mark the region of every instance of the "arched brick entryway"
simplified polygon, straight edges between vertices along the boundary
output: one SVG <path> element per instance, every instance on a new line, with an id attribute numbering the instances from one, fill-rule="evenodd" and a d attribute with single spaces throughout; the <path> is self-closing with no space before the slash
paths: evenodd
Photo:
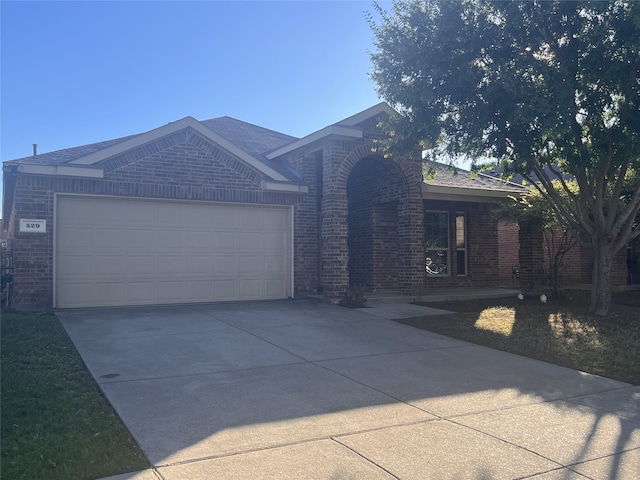
<path id="1" fill-rule="evenodd" d="M 349 287 L 362 287 L 368 290 L 397 290 L 401 276 L 399 260 L 402 256 L 399 244 L 399 228 L 400 212 L 408 194 L 407 182 L 401 169 L 393 160 L 374 155 L 362 159 L 353 167 L 347 181 L 349 269 Z"/>
<path id="2" fill-rule="evenodd" d="M 408 295 L 414 287 L 422 282 L 423 270 L 423 218 L 421 194 L 422 179 L 419 160 L 403 157 L 392 159 L 374 153 L 373 145 L 362 145 L 341 158 L 325 164 L 327 174 L 324 179 L 325 193 L 322 204 L 323 216 L 322 230 L 323 288 L 326 296 L 337 298 L 351 286 L 362 286 L 374 289 L 395 290 Z"/>

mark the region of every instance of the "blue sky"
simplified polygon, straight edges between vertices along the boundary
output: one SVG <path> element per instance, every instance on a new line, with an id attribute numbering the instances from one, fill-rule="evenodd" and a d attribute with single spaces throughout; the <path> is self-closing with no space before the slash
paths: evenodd
<path id="1" fill-rule="evenodd" d="M 373 50 L 372 34 L 363 12 L 374 10 L 371 1 L 137 1 L 0 1 L 1 40 L 0 157 L 3 161 L 31 155 L 32 144 L 37 142 L 39 154 L 146 131 L 189 115 L 202 120 L 226 115 L 295 136 L 303 136 L 381 102 L 368 75 L 370 69 L 369 52 Z"/>

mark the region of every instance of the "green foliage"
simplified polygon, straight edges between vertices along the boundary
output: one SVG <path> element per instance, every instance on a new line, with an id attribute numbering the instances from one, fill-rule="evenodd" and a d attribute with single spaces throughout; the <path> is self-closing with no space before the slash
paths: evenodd
<path id="1" fill-rule="evenodd" d="M 350 308 L 364 308 L 367 298 L 365 297 L 363 289 L 355 287 L 348 289 L 343 295 L 341 299 L 339 305 Z"/>
<path id="2" fill-rule="evenodd" d="M 606 2 L 451 0 L 412 0 L 394 2 L 392 13 L 376 4 L 379 19 L 369 18 L 377 49 L 372 55 L 372 77 L 381 96 L 402 114 L 390 123 L 392 148 L 409 150 L 420 144 L 431 146 L 434 153 L 450 157 L 490 158 L 501 164 L 507 173 L 517 172 L 525 176 L 571 229 L 581 231 L 583 239 L 589 239 L 602 265 L 639 233 L 636 218 L 640 209 L 640 92 L 640 2 L 618 0 Z M 579 196 L 563 181 L 563 174 L 573 175 L 579 187 Z M 594 274 L 594 286 L 596 276 L 608 274 L 605 267 Z"/>
<path id="3" fill-rule="evenodd" d="M 149 464 L 129 433 L 101 393 L 56 317 L 48 315 L 3 314 L 1 320 L 2 345 L 1 358 L 2 373 L 1 378 L 1 478 L 9 480 L 30 479 L 72 479 L 99 478 L 148 468 Z"/>
<path id="4" fill-rule="evenodd" d="M 509 219 L 520 222 L 526 222 L 534 220 L 542 220 L 542 224 L 544 229 L 563 227 L 567 227 L 565 219 L 559 215 L 547 198 L 538 190 L 534 188 L 530 188 L 526 194 L 519 197 L 510 197 L 510 201 L 503 203 L 496 213 L 499 218 Z M 579 194 L 578 184 L 574 181 L 566 181 L 567 188 L 575 195 Z M 561 186 L 557 185 L 560 182 L 554 181 L 562 195 L 566 195 Z"/>

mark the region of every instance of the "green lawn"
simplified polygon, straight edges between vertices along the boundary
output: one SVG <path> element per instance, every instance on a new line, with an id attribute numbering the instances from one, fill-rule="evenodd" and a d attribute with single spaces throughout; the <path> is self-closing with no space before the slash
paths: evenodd
<path id="1" fill-rule="evenodd" d="M 84 365 L 76 350 L 57 318 L 51 315 L 35 315 L 3 314 L 1 320 L 1 443 L 1 464 L 0 475 L 3 480 L 36 479 L 56 480 L 92 479 L 149 468 L 149 463 L 129 433 L 102 394 Z"/>
<path id="2" fill-rule="evenodd" d="M 442 303 L 429 303 L 424 305 L 458 312 L 450 315 L 422 317 L 400 321 L 406 324 L 470 342 L 630 383 L 640 385 L 640 304 L 638 300 L 640 292 L 636 291 L 615 295 L 609 317 L 603 318 L 588 314 L 589 297 L 583 292 L 573 292 L 562 300 L 549 299 L 548 303 L 543 304 L 536 298 L 528 298 L 521 301 L 515 298 Z"/>

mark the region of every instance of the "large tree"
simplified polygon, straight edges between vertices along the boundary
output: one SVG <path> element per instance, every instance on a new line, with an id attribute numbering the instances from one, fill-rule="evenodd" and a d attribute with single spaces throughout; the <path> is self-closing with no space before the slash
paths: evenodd
<path id="1" fill-rule="evenodd" d="M 611 302 L 611 268 L 614 255 L 640 234 L 636 221 L 640 207 L 640 185 L 637 174 L 640 169 L 640 2 L 628 0 L 583 2 L 567 1 L 412 0 L 394 2 L 391 12 L 374 3 L 378 16 L 368 19 L 374 34 L 376 51 L 371 54 L 372 76 L 380 95 L 401 113 L 393 127 L 392 139 L 397 148 L 411 148 L 421 141 L 449 155 L 496 159 L 511 172 L 521 173 L 548 199 L 569 228 L 578 232 L 582 243 L 594 249 L 591 311 L 606 316 Z M 579 186 L 579 194 L 566 186 L 559 171 L 574 176 Z"/>

